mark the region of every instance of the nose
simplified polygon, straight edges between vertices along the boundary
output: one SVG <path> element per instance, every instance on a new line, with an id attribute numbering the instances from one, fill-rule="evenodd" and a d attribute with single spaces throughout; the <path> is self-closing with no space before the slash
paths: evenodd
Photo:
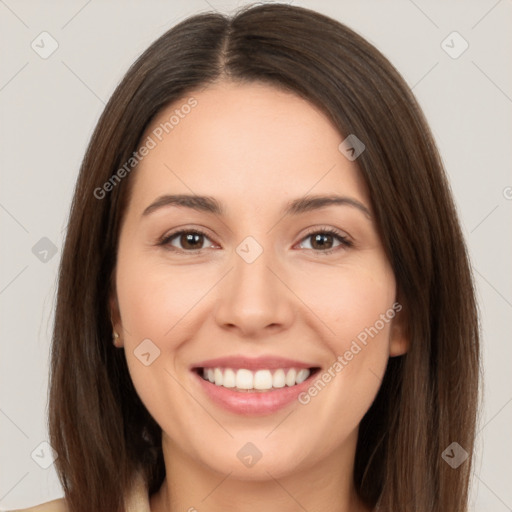
<path id="1" fill-rule="evenodd" d="M 219 285 L 215 315 L 216 322 L 221 328 L 237 331 L 240 336 L 258 338 L 288 328 L 294 320 L 293 294 L 287 286 L 285 273 L 271 257 L 271 250 L 264 250 L 256 260 L 250 263 L 234 251 L 232 269 Z"/>

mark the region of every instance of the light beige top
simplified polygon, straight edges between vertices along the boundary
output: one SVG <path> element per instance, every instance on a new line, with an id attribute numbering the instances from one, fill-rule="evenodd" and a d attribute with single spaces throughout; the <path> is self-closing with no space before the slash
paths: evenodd
<path id="1" fill-rule="evenodd" d="M 133 486 L 125 498 L 125 512 L 150 512 L 150 506 L 148 490 L 141 473 L 136 476 Z M 61 498 L 32 507 L 23 509 L 14 510 L 9 512 L 68 512 L 65 498 Z"/>

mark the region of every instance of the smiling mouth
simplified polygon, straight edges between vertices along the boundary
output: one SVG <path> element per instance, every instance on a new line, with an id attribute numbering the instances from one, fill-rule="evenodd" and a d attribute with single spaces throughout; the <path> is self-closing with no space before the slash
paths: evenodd
<path id="1" fill-rule="evenodd" d="M 193 370 L 204 380 L 216 386 L 231 389 L 232 391 L 247 392 L 269 392 L 278 390 L 283 388 L 296 386 L 313 377 L 320 369 L 319 367 L 305 368 L 293 368 L 261 369 L 254 371 L 243 368 L 238 369 L 219 367 L 200 367 Z"/>

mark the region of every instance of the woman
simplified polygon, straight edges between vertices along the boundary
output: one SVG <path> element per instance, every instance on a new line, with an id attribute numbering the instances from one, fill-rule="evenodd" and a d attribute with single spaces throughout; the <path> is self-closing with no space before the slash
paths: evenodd
<path id="1" fill-rule="evenodd" d="M 188 18 L 159 38 L 132 66 L 110 100 L 93 135 L 78 178 L 61 265 L 53 342 L 49 411 L 50 443 L 59 455 L 55 463 L 66 497 L 32 510 L 83 512 L 92 510 L 165 512 L 203 510 L 466 511 L 475 430 L 479 369 L 478 324 L 470 266 L 443 167 L 424 116 L 404 80 L 376 48 L 342 24 L 313 11 L 287 5 L 273 4 L 244 8 L 230 18 L 214 13 Z"/>

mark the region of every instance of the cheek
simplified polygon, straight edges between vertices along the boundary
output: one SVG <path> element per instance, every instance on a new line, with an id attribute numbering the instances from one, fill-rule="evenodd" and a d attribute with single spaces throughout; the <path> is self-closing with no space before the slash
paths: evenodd
<path id="1" fill-rule="evenodd" d="M 188 394 L 183 392 L 183 385 L 178 382 L 184 378 L 184 369 L 180 357 L 197 335 L 197 331 L 208 311 L 206 294 L 218 281 L 219 270 L 203 271 L 200 265 L 187 267 L 176 265 L 174 269 L 170 263 L 142 254 L 127 246 L 118 262 L 116 277 L 117 294 L 123 329 L 123 338 L 128 369 L 137 393 L 154 418 L 172 437 L 184 439 L 191 435 L 187 430 L 194 417 L 199 417 L 207 423 L 211 420 Z M 137 357 L 142 352 L 139 348 L 148 338 L 157 348 L 148 343 L 145 351 L 150 353 L 149 359 L 153 360 L 153 352 L 160 354 L 147 366 Z M 179 411 L 186 418 L 181 422 L 174 421 L 168 411 Z"/>
<path id="2" fill-rule="evenodd" d="M 192 324 L 187 325 L 193 316 L 191 309 L 205 293 L 205 283 L 192 274 L 186 275 L 182 272 L 170 272 L 169 266 L 156 262 L 150 262 L 148 257 L 131 256 L 119 261 L 116 278 L 118 302 L 123 326 L 124 348 L 128 370 L 137 393 L 149 412 L 162 427 L 174 438 L 186 439 L 186 432 L 182 425 L 188 422 L 175 422 L 171 411 L 187 411 L 191 416 L 187 420 L 192 420 L 192 413 L 201 416 L 201 410 L 194 409 L 193 405 L 177 379 L 176 364 L 180 349 L 193 335 Z M 144 353 L 149 353 L 147 366 L 144 361 Z M 145 342 L 145 350 L 140 349 Z"/>
<path id="3" fill-rule="evenodd" d="M 377 393 L 389 358 L 389 344 L 392 321 L 395 315 L 393 307 L 395 300 L 395 281 L 392 273 L 385 263 L 376 260 L 373 265 L 339 267 L 316 275 L 315 287 L 302 287 L 301 296 L 322 323 L 326 334 L 323 341 L 329 350 L 331 358 L 303 397 L 301 403 L 315 408 L 315 416 L 331 423 L 335 431 L 351 425 L 355 427 L 366 413 Z M 333 410 L 341 413 L 333 415 Z"/>
<path id="4" fill-rule="evenodd" d="M 180 345 L 184 343 L 193 333 L 187 331 L 188 314 L 193 306 L 199 301 L 204 291 L 198 279 L 191 274 L 185 276 L 180 272 L 170 272 L 169 266 L 148 257 L 127 246 L 120 253 L 124 256 L 119 258 L 116 273 L 116 282 L 117 296 L 123 329 L 123 342 L 128 367 L 135 386 L 142 399 L 151 411 L 163 406 L 153 403 L 158 399 L 155 389 L 166 389 L 179 395 L 179 388 L 168 372 L 175 374 L 175 358 Z"/>
<path id="5" fill-rule="evenodd" d="M 326 335 L 325 339 L 333 351 L 339 354 L 348 349 L 352 340 L 360 336 L 364 338 L 365 329 L 370 328 L 376 324 L 379 331 L 386 337 L 389 333 L 390 322 L 382 322 L 382 315 L 386 315 L 395 302 L 396 286 L 394 276 L 386 261 L 380 258 L 368 259 L 368 261 L 334 267 L 319 267 L 314 276 L 296 280 L 294 291 L 315 315 L 312 319 L 313 323 L 321 322 L 325 328 Z"/>
<path id="6" fill-rule="evenodd" d="M 182 267 L 172 272 L 168 264 L 153 261 L 149 258 L 142 256 L 131 258 L 119 263 L 117 274 L 117 293 L 123 326 L 126 331 L 126 341 L 131 344 L 138 343 L 145 338 L 160 340 L 166 339 L 166 343 L 171 343 L 176 338 L 172 336 L 172 330 L 179 327 L 181 332 L 187 323 L 187 315 L 191 310 L 201 299 L 209 288 L 208 279 L 195 268 L 186 269 Z"/>

